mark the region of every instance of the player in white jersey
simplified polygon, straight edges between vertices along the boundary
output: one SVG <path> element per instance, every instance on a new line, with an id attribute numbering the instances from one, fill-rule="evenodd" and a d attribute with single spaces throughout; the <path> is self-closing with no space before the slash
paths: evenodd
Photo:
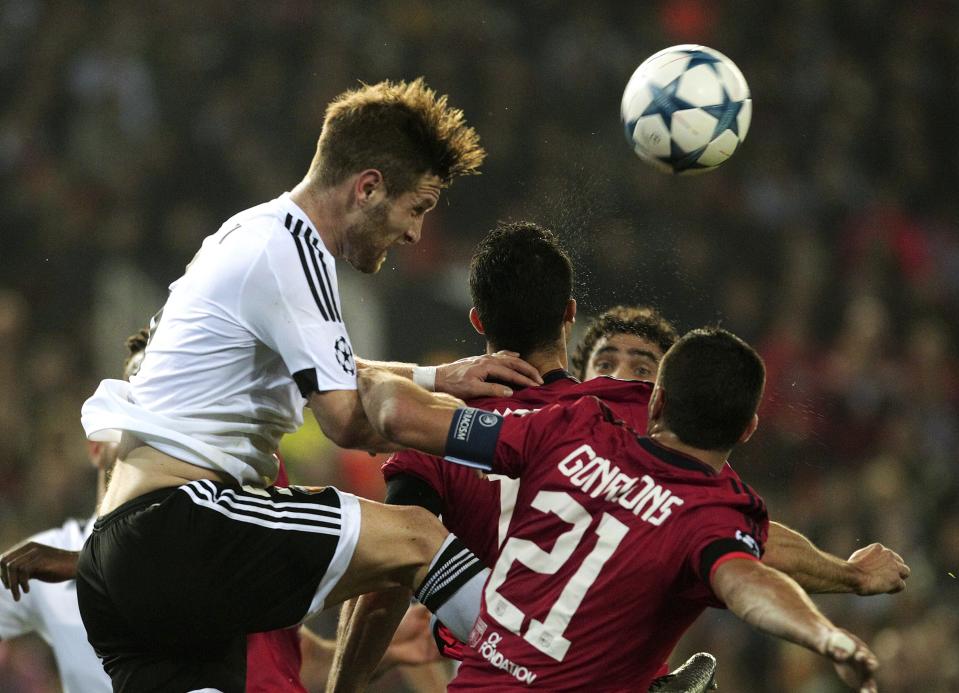
<path id="1" fill-rule="evenodd" d="M 265 489 L 276 473 L 275 451 L 283 434 L 297 429 L 308 404 L 326 435 L 341 446 L 375 450 L 393 449 L 367 422 L 356 391 L 356 361 L 343 319 L 333 258 L 343 258 L 361 272 L 376 273 L 391 246 L 418 242 L 424 215 L 437 203 L 441 189 L 457 176 L 475 172 L 484 155 L 475 132 L 464 123 L 462 114 L 419 81 L 368 85 L 341 95 L 329 105 L 315 156 L 307 175 L 291 192 L 232 217 L 204 243 L 172 291 L 156 325 L 140 371 L 130 384 L 106 380 L 83 406 L 82 421 L 89 439 L 119 441 L 119 459 L 92 534 L 81 552 L 77 584 L 81 612 L 89 636 L 117 691 L 243 691 L 246 634 L 294 625 L 313 612 L 357 594 L 393 586 L 443 583 L 449 589 L 420 591 L 435 610 L 460 588 L 480 589 L 478 561 L 468 560 L 447 571 L 443 556 L 460 554 L 460 546 L 426 510 L 383 506 L 332 489 Z M 510 388 L 484 380 L 489 376 L 523 385 L 537 385 L 539 373 L 510 354 L 499 354 L 418 374 L 456 397 L 501 394 Z M 386 364 L 395 373 L 414 377 L 412 365 Z"/>

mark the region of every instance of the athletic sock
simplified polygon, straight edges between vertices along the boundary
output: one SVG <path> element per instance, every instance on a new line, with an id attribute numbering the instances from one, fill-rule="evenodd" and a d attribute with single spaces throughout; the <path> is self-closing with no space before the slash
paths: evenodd
<path id="1" fill-rule="evenodd" d="M 441 620 L 457 638 L 466 642 L 479 612 L 483 587 L 490 572 L 482 563 L 458 538 L 450 533 L 435 555 L 423 582 L 413 595 Z"/>

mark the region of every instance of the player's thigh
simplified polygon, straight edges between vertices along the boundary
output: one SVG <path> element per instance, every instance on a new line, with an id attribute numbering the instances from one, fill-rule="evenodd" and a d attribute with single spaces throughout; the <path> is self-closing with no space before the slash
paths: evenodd
<path id="1" fill-rule="evenodd" d="M 329 606 L 361 594 L 397 587 L 415 587 L 422 579 L 431 560 L 442 544 L 448 532 L 434 515 L 423 508 L 387 505 L 359 498 L 361 518 L 360 534 L 347 571 L 329 594 L 325 604 Z"/>

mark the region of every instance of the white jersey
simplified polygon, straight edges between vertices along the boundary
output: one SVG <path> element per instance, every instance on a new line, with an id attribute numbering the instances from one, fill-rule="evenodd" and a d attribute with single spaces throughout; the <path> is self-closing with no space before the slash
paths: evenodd
<path id="1" fill-rule="evenodd" d="M 341 314 L 334 260 L 305 214 L 286 194 L 236 215 L 205 240 L 182 278 L 175 282 L 148 345 L 140 371 L 131 381 L 105 380 L 83 407 L 82 423 L 90 440 L 118 440 L 118 431 L 127 431 L 154 448 L 198 466 L 224 471 L 244 484 L 267 485 L 277 476 L 275 452 L 283 434 L 297 430 L 303 422 L 304 397 L 315 391 L 357 389 L 352 347 Z"/>
<path id="2" fill-rule="evenodd" d="M 37 633 L 51 646 L 58 666 L 64 693 L 106 693 L 112 690 L 111 682 L 89 642 L 81 619 L 77 599 L 75 580 L 59 583 L 46 583 L 31 579 L 29 593 L 21 593 L 21 600 L 16 603 L 8 590 L 0 589 L 0 639 L 9 639 L 30 633 Z M 30 538 L 34 541 L 65 550 L 79 551 L 92 530 L 93 518 L 85 522 L 70 518 L 59 528 L 50 529 Z"/>

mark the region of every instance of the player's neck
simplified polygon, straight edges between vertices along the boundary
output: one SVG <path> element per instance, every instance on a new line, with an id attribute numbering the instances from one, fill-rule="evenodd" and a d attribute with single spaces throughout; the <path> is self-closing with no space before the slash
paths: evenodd
<path id="1" fill-rule="evenodd" d="M 324 245 L 334 257 L 342 257 L 342 246 L 341 229 L 346 225 L 340 212 L 341 205 L 336 198 L 337 188 L 322 188 L 312 183 L 309 176 L 292 189 L 290 199 L 303 210 L 318 233 Z"/>
<path id="2" fill-rule="evenodd" d="M 522 355 L 522 358 L 535 368 L 542 375 L 558 370 L 567 370 L 568 366 L 568 358 L 565 346 L 558 348 L 554 347 L 535 351 L 529 354 Z M 492 354 L 500 349 L 487 342 L 487 353 Z"/>
<path id="3" fill-rule="evenodd" d="M 683 443 L 676 434 L 669 430 L 660 428 L 650 432 L 649 437 L 661 446 L 693 458 L 714 469 L 718 472 L 724 467 L 728 458 L 728 452 L 700 449 Z"/>

